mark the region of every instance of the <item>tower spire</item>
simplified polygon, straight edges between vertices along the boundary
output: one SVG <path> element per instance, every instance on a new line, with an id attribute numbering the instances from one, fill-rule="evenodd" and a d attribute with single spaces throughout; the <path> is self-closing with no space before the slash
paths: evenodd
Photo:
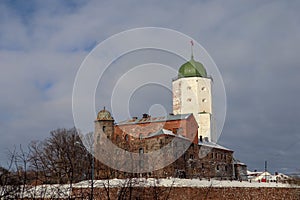
<path id="1" fill-rule="evenodd" d="M 191 59 L 193 59 L 194 58 L 193 53 L 193 48 L 194 44 L 193 40 L 189 41 L 191 42 Z"/>

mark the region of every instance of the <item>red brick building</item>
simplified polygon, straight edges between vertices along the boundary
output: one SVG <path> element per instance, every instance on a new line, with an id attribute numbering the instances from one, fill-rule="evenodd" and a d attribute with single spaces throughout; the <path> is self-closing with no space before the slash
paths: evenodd
<path id="1" fill-rule="evenodd" d="M 113 118 L 107 110 L 103 110 L 99 112 L 95 125 L 95 155 L 103 154 L 107 153 L 107 159 L 118 164 L 119 168 L 118 170 L 110 168 L 100 162 L 96 162 L 95 169 L 95 179 L 108 178 L 145 177 L 154 177 L 161 178 L 165 177 L 200 178 L 209 178 L 234 179 L 233 160 L 233 151 L 209 141 L 205 138 L 198 139 L 198 126 L 192 114 L 174 115 L 169 115 L 165 117 L 157 117 L 153 118 L 148 115 L 144 114 L 142 118 L 135 118 L 115 124 Z M 103 136 L 112 141 L 112 143 L 128 152 L 134 152 L 136 156 L 129 159 L 124 159 L 125 155 L 117 151 L 113 152 L 97 151 L 106 144 L 101 143 Z M 152 152 L 157 151 L 167 146 L 169 146 L 166 151 L 163 151 L 163 160 L 159 160 L 149 157 L 145 159 L 146 155 Z M 167 161 L 165 160 L 173 160 L 174 162 L 156 170 L 150 170 L 148 165 L 155 163 Z M 155 169 L 156 165 L 149 167 Z M 132 171 L 126 171 L 129 167 Z M 148 166 L 148 168 L 142 168 Z"/>

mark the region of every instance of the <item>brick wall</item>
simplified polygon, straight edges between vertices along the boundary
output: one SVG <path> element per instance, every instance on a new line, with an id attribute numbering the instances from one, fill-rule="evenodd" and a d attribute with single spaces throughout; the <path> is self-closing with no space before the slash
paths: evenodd
<path id="1" fill-rule="evenodd" d="M 300 200 L 300 188 L 229 188 L 219 188 L 215 187 L 207 188 L 176 187 L 175 188 L 163 187 L 147 187 L 143 188 L 139 187 L 134 187 L 130 188 L 123 187 L 125 188 L 109 188 L 109 190 L 104 188 L 94 188 L 94 199 L 108 199 L 108 193 L 111 200 L 112 199 L 117 199 L 121 196 L 126 198 L 123 199 L 152 199 L 161 199 L 184 200 L 188 200 L 193 199 L 198 200 L 211 199 L 216 200 L 220 199 L 237 200 L 266 200 L 275 199 L 294 200 Z M 77 189 L 73 189 L 73 197 L 80 199 L 85 198 L 89 195 L 90 190 L 85 188 L 86 189 L 75 188 Z"/>

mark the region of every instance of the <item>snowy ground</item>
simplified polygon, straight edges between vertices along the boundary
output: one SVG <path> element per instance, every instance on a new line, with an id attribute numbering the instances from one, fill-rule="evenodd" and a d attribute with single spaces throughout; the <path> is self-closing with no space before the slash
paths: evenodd
<path id="1" fill-rule="evenodd" d="M 271 182 L 273 183 L 252 182 L 242 181 L 244 182 L 236 181 L 223 181 L 211 179 L 212 180 L 186 179 L 171 178 L 163 179 L 159 179 L 147 178 L 149 179 L 141 178 L 136 178 L 132 179 L 121 179 L 99 180 L 94 180 L 94 187 L 102 187 L 106 186 L 113 187 L 149 187 L 153 186 L 160 187 L 247 187 L 252 188 L 267 187 L 272 188 L 300 188 L 300 186 L 296 186 L 287 184 L 279 183 Z M 28 198 L 66 198 L 71 195 L 71 189 L 69 184 L 60 185 L 56 184 L 52 185 L 27 186 L 24 188 L 24 192 L 20 193 L 19 197 L 23 198 L 27 197 Z M 73 188 L 87 188 L 91 187 L 91 181 L 83 181 L 72 185 Z M 5 190 L 9 190 L 9 186 L 0 188 L 0 196 L 4 194 Z M 0 197 L 0 199 L 5 199 L 3 198 Z M 10 195 L 13 198 L 14 197 Z"/>
<path id="2" fill-rule="evenodd" d="M 287 184 L 272 182 L 268 183 L 258 182 L 252 182 L 242 181 L 244 182 L 236 181 L 215 180 L 213 179 L 209 180 L 189 179 L 180 179 L 176 178 L 162 179 L 157 179 L 149 178 L 147 179 L 141 178 L 137 179 L 131 179 L 131 186 L 136 187 L 148 187 L 155 186 L 160 187 L 158 186 L 165 187 L 257 187 L 255 188 L 262 187 L 274 187 L 287 188 L 300 187 Z M 98 180 L 94 181 L 94 187 L 101 187 L 109 185 L 111 187 L 121 187 L 128 186 L 130 180 L 126 179 L 112 179 L 110 180 Z M 91 187 L 91 181 L 83 181 L 73 185 L 73 187 Z"/>

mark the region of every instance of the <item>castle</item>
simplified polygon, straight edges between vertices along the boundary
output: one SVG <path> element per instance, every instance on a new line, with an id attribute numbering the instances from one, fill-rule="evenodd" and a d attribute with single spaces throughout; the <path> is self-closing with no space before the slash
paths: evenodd
<path id="1" fill-rule="evenodd" d="M 246 170 L 246 166 L 235 162 L 233 156 L 233 151 L 216 143 L 217 138 L 212 132 L 212 119 L 213 115 L 212 106 L 212 78 L 208 76 L 205 67 L 199 62 L 195 61 L 192 55 L 190 60 L 181 66 L 178 72 L 178 77 L 172 81 L 173 89 L 173 113 L 162 117 L 152 117 L 147 114 L 143 114 L 141 118 L 133 118 L 116 124 L 109 111 L 104 109 L 99 112 L 95 121 L 94 144 L 95 154 L 105 155 L 110 161 L 118 164 L 118 170 L 107 166 L 98 161 L 95 164 L 95 179 L 112 178 L 141 177 L 151 177 L 162 178 L 169 177 L 194 178 L 242 179 Z M 103 135 L 118 147 L 126 152 L 134 152 L 136 156 L 124 159 L 125 153 L 118 150 L 112 152 L 98 151 L 104 144 L 102 139 Z M 156 157 L 146 157 L 150 153 L 163 149 L 165 147 L 169 147 L 160 153 L 164 159 L 156 160 Z M 160 162 L 165 162 L 165 166 L 155 168 Z M 169 159 L 175 161 L 171 163 L 166 163 Z"/>

